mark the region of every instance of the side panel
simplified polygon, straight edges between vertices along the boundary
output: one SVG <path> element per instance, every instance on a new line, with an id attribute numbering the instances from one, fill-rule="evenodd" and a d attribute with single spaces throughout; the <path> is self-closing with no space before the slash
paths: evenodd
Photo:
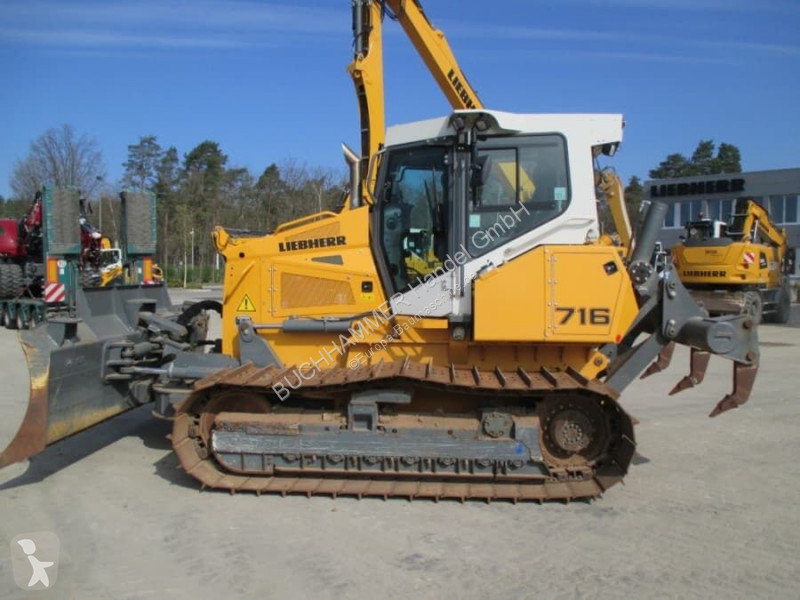
<path id="1" fill-rule="evenodd" d="M 776 282 L 780 277 L 779 263 L 775 259 L 776 254 L 775 249 L 763 245 L 738 242 L 723 246 L 686 246 L 681 244 L 673 248 L 673 260 L 681 280 L 686 286 L 701 285 L 766 285 L 770 283 L 770 268 L 777 274 Z"/>
<path id="2" fill-rule="evenodd" d="M 128 192 L 126 196 L 126 226 L 127 252 L 129 256 L 152 255 L 156 253 L 156 218 L 155 199 L 154 195 L 148 192 Z"/>
<path id="3" fill-rule="evenodd" d="M 44 251 L 49 255 L 81 255 L 81 241 L 79 224 L 80 208 L 80 192 L 76 189 L 64 189 L 47 187 L 44 191 L 43 198 L 43 205 L 46 239 Z"/>
<path id="4" fill-rule="evenodd" d="M 498 341 L 543 340 L 546 329 L 546 302 L 547 288 L 544 284 L 546 268 L 544 248 L 539 248 L 486 274 L 474 282 L 474 341 Z"/>
<path id="5" fill-rule="evenodd" d="M 223 352 L 235 352 L 233 342 L 238 335 L 237 318 L 250 318 L 254 323 L 278 326 L 293 317 L 315 319 L 330 317 L 369 314 L 383 304 L 385 300 L 369 245 L 367 206 L 303 224 L 284 229 L 268 235 L 256 237 L 234 237 L 217 233 L 217 247 L 226 260 L 223 330 Z M 299 336 L 277 335 L 270 342 L 295 348 L 298 344 L 293 338 L 311 340 L 314 335 L 303 334 Z M 275 348 L 283 361 L 288 358 L 281 348 Z M 308 358 L 308 349 L 303 349 L 301 361 Z M 320 344 L 330 341 L 332 335 L 326 334 Z"/>
<path id="6" fill-rule="evenodd" d="M 598 246 L 542 246 L 475 280 L 475 341 L 569 342 L 595 344 L 618 342 L 639 312 L 632 285 L 615 248 Z"/>

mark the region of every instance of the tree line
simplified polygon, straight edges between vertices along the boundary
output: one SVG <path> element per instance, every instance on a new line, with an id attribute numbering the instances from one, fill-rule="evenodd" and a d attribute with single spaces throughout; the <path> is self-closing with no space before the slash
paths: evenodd
<path id="1" fill-rule="evenodd" d="M 175 146 L 162 147 L 155 135 L 146 135 L 127 147 L 127 158 L 119 188 L 134 191 L 150 191 L 155 195 L 157 210 L 157 262 L 176 278 L 184 263 L 194 265 L 194 280 L 218 280 L 214 248 L 209 233 L 218 223 L 232 229 L 268 232 L 280 224 L 314 212 L 334 209 L 342 202 L 347 178 L 346 169 L 336 170 L 310 166 L 290 159 L 267 165 L 261 174 L 254 174 L 249 169 L 230 165 L 228 157 L 216 141 L 204 140 L 182 155 Z M 1 203 L 2 216 L 18 217 L 25 214 L 36 191 L 46 184 L 58 187 L 77 187 L 95 205 L 90 220 L 112 239 L 117 239 L 120 226 L 119 203 L 116 191 L 105 179 L 105 170 L 96 140 L 76 134 L 70 125 L 48 130 L 31 144 L 29 155 L 15 164 L 10 184 L 14 197 Z"/>
<path id="2" fill-rule="evenodd" d="M 190 260 L 207 281 L 216 256 L 209 234 L 215 225 L 221 224 L 230 229 L 239 229 L 267 233 L 282 223 L 316 212 L 335 209 L 343 201 L 346 178 L 346 172 L 309 166 L 290 160 L 269 164 L 257 177 L 246 168 L 230 166 L 228 158 L 217 142 L 206 139 L 181 157 L 174 146 L 163 149 L 152 134 L 140 138 L 138 143 L 129 146 L 122 185 L 125 189 L 152 191 L 157 199 L 158 259 L 168 267 Z"/>

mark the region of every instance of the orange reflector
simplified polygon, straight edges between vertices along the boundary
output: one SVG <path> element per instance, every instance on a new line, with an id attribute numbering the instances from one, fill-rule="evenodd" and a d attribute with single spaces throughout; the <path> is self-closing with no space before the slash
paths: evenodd
<path id="1" fill-rule="evenodd" d="M 152 273 L 152 267 L 153 263 L 152 258 L 144 258 L 143 261 L 143 282 L 151 282 L 152 278 L 153 278 Z"/>
<path id="2" fill-rule="evenodd" d="M 47 266 L 46 279 L 48 283 L 58 283 L 58 272 L 57 259 L 53 258 L 47 258 Z"/>

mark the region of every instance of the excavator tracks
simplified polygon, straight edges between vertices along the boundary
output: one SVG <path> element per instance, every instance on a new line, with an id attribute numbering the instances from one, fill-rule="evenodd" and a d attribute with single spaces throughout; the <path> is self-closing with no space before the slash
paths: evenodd
<path id="1" fill-rule="evenodd" d="M 635 450 L 631 418 L 617 405 L 614 391 L 573 371 L 552 372 L 543 368 L 536 372 L 435 366 L 408 360 L 402 362 L 370 364 L 357 369 L 339 368 L 302 374 L 302 383 L 285 402 L 279 402 L 271 387 L 279 383 L 301 383 L 296 368 L 256 367 L 250 364 L 225 370 L 196 382 L 192 393 L 179 407 L 171 439 L 182 468 L 207 488 L 266 493 L 389 498 L 528 501 L 572 500 L 597 497 L 624 477 Z M 427 405 L 424 397 L 436 399 Z"/>

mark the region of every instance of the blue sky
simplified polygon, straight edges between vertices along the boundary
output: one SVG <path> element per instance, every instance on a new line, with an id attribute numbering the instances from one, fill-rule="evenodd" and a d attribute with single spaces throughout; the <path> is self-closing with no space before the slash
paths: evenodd
<path id="1" fill-rule="evenodd" d="M 345 69 L 352 57 L 349 0 L 261 1 L 192 0 L 86 1 L 0 0 L 0 194 L 8 196 L 13 163 L 27 154 L 29 143 L 49 128 L 67 123 L 99 141 L 111 183 L 120 179 L 128 145 L 152 133 L 163 147 L 175 145 L 182 155 L 207 138 L 219 142 L 231 165 L 247 167 L 257 175 L 270 163 L 289 159 L 337 169 L 343 164 L 339 147 L 342 141 L 358 148 L 358 115 L 352 86 Z M 800 167 L 800 0 L 508 0 L 504 2 L 423 0 L 428 17 L 445 32 L 458 60 L 487 107 L 518 112 L 622 112 L 627 122 L 624 145 L 613 162 L 622 176 L 644 175 L 670 152 L 691 153 L 699 139 L 733 143 L 741 148 L 745 170 Z M 396 23 L 386 23 L 387 122 L 391 124 L 447 114 L 450 108 Z"/>

